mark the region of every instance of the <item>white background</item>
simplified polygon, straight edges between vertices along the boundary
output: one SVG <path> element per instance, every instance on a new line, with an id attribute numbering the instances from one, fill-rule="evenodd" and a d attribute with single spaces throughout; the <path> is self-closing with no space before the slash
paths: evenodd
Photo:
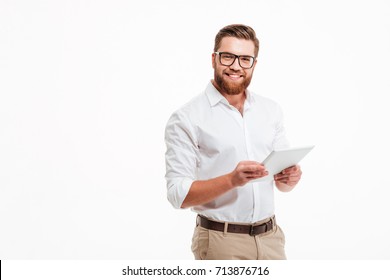
<path id="1" fill-rule="evenodd" d="M 387 0 L 353 1 L 275 1 L 128 1 L 123 0 L 19 1 L 0 0 L 0 259 L 193 259 L 190 248 L 195 216 L 190 210 L 174 210 L 167 201 L 165 188 L 164 133 L 165 124 L 172 112 L 203 90 L 212 77 L 211 58 L 214 37 L 220 28 L 230 23 L 243 23 L 252 26 L 257 32 L 261 42 L 260 56 L 250 88 L 257 93 L 276 100 L 284 110 L 289 139 L 293 145 L 315 144 L 316 148 L 302 162 L 304 175 L 299 186 L 291 193 L 276 193 L 277 218 L 287 237 L 286 251 L 289 259 L 390 259 L 389 190 L 390 184 L 388 165 L 390 135 L 389 131 L 390 57 L 390 4 Z"/>

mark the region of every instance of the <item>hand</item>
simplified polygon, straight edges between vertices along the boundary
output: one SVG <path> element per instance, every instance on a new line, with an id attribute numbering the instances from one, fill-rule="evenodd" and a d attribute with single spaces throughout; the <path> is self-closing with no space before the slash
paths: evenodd
<path id="1" fill-rule="evenodd" d="M 265 168 L 263 164 L 253 161 L 241 161 L 243 162 L 239 162 L 235 169 L 232 173 L 230 173 L 231 178 L 231 182 L 234 187 L 238 186 L 242 186 L 249 182 L 251 180 L 260 178 L 268 175 L 268 171 Z"/>
<path id="2" fill-rule="evenodd" d="M 280 183 L 293 187 L 298 183 L 301 177 L 302 173 L 301 169 L 299 165 L 295 165 L 285 169 L 279 173 L 275 175 L 274 176 L 275 183 Z"/>

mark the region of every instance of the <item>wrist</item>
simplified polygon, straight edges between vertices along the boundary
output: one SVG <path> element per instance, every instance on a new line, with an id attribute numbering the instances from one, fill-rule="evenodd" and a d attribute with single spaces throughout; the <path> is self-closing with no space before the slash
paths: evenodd
<path id="1" fill-rule="evenodd" d="M 284 183 L 276 181 L 275 180 L 275 184 L 279 191 L 284 192 L 288 192 L 292 190 L 295 186 L 296 184 L 291 186 L 291 185 Z"/>
<path id="2" fill-rule="evenodd" d="M 226 174 L 225 177 L 226 181 L 226 185 L 229 190 L 234 188 L 237 187 L 234 182 L 234 177 L 233 172 Z"/>

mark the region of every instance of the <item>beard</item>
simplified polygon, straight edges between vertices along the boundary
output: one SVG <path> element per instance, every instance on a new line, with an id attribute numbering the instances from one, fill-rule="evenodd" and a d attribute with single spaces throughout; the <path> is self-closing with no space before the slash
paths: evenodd
<path id="1" fill-rule="evenodd" d="M 214 80 L 215 82 L 222 92 L 227 94 L 228 95 L 237 95 L 245 91 L 246 89 L 250 84 L 252 77 L 251 75 L 247 75 L 244 73 L 235 72 L 235 74 L 240 74 L 243 76 L 243 80 L 240 82 L 228 81 L 230 80 L 225 79 L 224 74 L 225 76 L 225 72 L 224 70 L 221 76 L 215 69 L 214 74 Z"/>

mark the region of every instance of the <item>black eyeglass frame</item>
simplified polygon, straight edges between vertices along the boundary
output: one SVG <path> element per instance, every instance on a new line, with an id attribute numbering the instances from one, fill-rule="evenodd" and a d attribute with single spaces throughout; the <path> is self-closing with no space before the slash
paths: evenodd
<path id="1" fill-rule="evenodd" d="M 237 58 L 238 60 L 238 62 L 241 68 L 246 69 L 251 69 L 253 66 L 256 59 L 256 57 L 248 55 L 238 55 L 228 52 L 215 52 L 213 53 L 219 55 L 219 62 L 224 66 L 229 66 L 233 65 L 236 60 Z M 235 57 L 231 64 L 226 64 L 222 63 L 221 59 L 221 55 L 224 55 L 222 54 L 227 54 L 231 55 Z M 244 67 L 241 65 L 240 58 L 243 57 L 249 57 L 253 59 L 250 67 Z"/>

